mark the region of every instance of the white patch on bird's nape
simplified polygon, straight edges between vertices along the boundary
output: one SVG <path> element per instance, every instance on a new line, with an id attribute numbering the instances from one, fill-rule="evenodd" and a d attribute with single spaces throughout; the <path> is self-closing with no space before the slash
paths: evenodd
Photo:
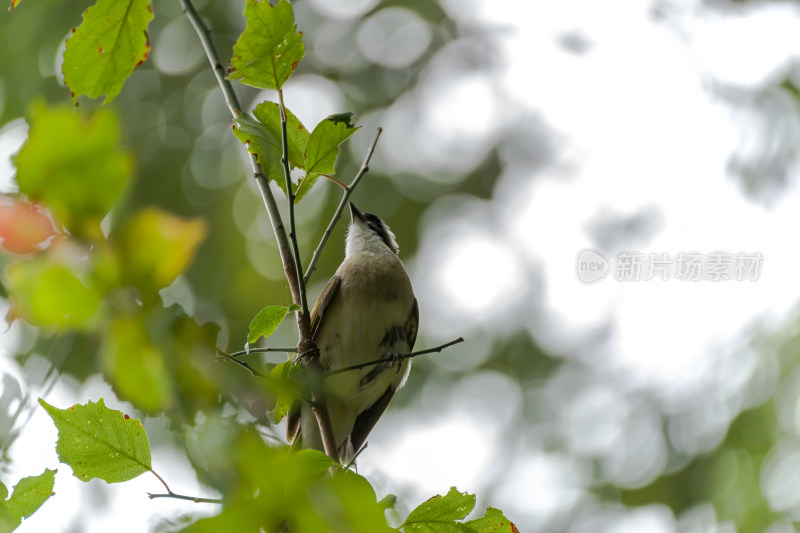
<path id="1" fill-rule="evenodd" d="M 390 244 L 390 248 L 395 254 L 399 254 L 399 247 L 397 243 L 395 234 L 391 230 L 387 224 L 381 220 L 382 226 Z"/>
<path id="2" fill-rule="evenodd" d="M 374 215 L 366 214 L 364 220 L 356 219 L 349 226 L 346 240 L 345 253 L 347 258 L 363 252 L 378 253 L 384 253 L 389 252 L 397 254 L 398 248 L 395 235 L 384 222 Z"/>

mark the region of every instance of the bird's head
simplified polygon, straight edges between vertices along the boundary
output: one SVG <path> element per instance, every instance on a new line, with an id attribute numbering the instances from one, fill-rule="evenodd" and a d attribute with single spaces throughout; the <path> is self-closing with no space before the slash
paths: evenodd
<path id="1" fill-rule="evenodd" d="M 399 249 L 394 235 L 388 226 L 378 216 L 367 213 L 362 213 L 351 201 L 350 205 L 351 221 L 348 231 L 346 242 L 346 258 L 365 251 L 374 253 L 389 252 L 397 254 Z"/>

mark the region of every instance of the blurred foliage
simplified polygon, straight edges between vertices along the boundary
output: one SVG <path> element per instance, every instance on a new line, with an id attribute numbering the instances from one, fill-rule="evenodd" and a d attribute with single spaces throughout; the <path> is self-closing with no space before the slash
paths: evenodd
<path id="1" fill-rule="evenodd" d="M 286 356 L 247 359 L 271 369 L 273 391 L 234 365 L 216 362 L 216 349 L 233 350 L 267 330 L 276 346 L 294 343 L 291 328 L 251 330 L 251 320 L 265 305 L 291 302 L 268 224 L 216 82 L 177 1 L 152 3 L 154 19 L 150 21 L 149 2 L 98 2 L 101 7 L 135 6 L 140 13 L 136 27 L 120 29 L 138 38 L 130 50 L 88 40 L 82 46 L 112 63 L 90 79 L 70 79 L 71 59 L 63 54 L 65 39 L 84 39 L 72 31 L 93 1 L 28 0 L 0 18 L 0 126 L 25 116 L 30 126 L 27 142 L 15 159 L 20 197 L 5 198 L 0 206 L 0 235 L 9 254 L 3 255 L 0 295 L 14 302 L 8 318 L 27 321 L 16 359 L 22 366 L 41 357 L 80 383 L 101 372 L 118 395 L 146 414 L 165 413 L 179 432 L 200 481 L 225 495 L 222 514 L 193 522 L 185 531 L 250 530 L 287 521 L 301 531 L 335 531 L 344 520 L 356 531 L 385 530 L 384 511 L 372 486 L 352 471 L 319 478 L 328 467 L 323 458 L 285 454 L 272 427 L 285 409 L 285 398 L 295 392 L 281 374 L 289 365 L 270 366 Z M 709 449 L 692 455 L 668 448 L 669 464 L 645 487 L 616 484 L 603 477 L 601 459 L 589 457 L 591 506 L 667 506 L 677 518 L 710 503 L 719 522 L 730 521 L 743 533 L 764 531 L 770 524 L 796 518 L 791 506 L 776 507 L 764 496 L 765 477 L 780 456 L 780 442 L 796 443 L 796 427 L 776 415 L 791 402 L 800 336 L 795 332 L 782 346 L 757 346 L 758 353 L 781 352 L 780 373 L 761 400 L 738 409 L 722 439 Z M 429 47 L 409 65 L 397 68 L 374 61 L 346 61 L 346 46 L 337 65 L 317 53 L 352 41 L 353 25 L 346 24 L 334 44 L 316 38 L 342 22 L 322 16 L 305 1 L 294 3 L 296 22 L 304 34 L 309 55 L 298 65 L 286 57 L 296 76 L 318 76 L 335 84 L 343 102 L 341 111 L 352 110 L 359 118 L 384 111 L 413 90 L 439 52 L 455 42 L 471 39 L 480 51 L 455 56 L 461 67 L 479 69 L 497 58 L 478 30 L 460 29 L 438 2 L 389 0 L 377 3 L 360 21 L 390 8 L 408 9 L 425 22 L 432 35 Z M 470 367 L 418 358 L 412 378 L 393 406 L 408 407 L 430 383 L 451 387 L 461 376 L 453 368 L 496 372 L 519 383 L 525 397 L 516 434 L 501 436 L 510 442 L 521 435 L 542 450 L 563 452 L 566 446 L 549 432 L 561 406 L 547 403 L 547 387 L 576 392 L 571 373 L 584 363 L 553 358 L 525 330 L 508 333 L 482 332 L 489 356 Z M 426 180 L 423 166 L 389 177 L 376 164 L 353 196 L 390 222 L 407 258 L 415 255 L 427 204 L 453 192 L 489 199 L 503 167 L 503 157 L 493 146 L 478 165 L 449 181 Z M 210 1 L 196 2 L 226 65 L 233 54 L 237 74 L 247 79 L 247 50 L 234 46 L 243 31 L 242 10 L 267 9 L 267 3 Z M 277 152 L 276 108 L 256 88 L 236 87 L 249 114 L 238 119 L 236 136 L 258 155 Z M 301 247 L 306 263 L 339 198 L 337 186 L 312 174 L 299 220 Z M 19 413 L 14 402 L 25 395 L 13 378 L 4 374 L 0 410 L 0 445 L 6 454 Z M 535 168 L 551 157 L 520 126 L 505 139 L 492 140 L 525 155 L 525 164 Z M 336 228 L 311 284 L 312 291 L 340 263 L 344 231 Z M 310 132 L 290 114 L 290 164 L 302 169 Z M 337 160 L 336 173 L 344 182 L 357 171 L 363 152 L 344 149 Z M 547 531 L 579 531 L 589 515 L 570 509 Z M 63 60 L 67 83 L 92 96 L 105 95 L 110 105 L 76 94 L 77 109 L 65 104 L 71 95 L 61 76 Z M 0 529 L 19 517 L 0 504 Z M 366 126 L 351 139 L 366 145 L 374 132 Z M 277 85 L 285 81 L 285 63 L 270 72 Z M 788 78 L 781 86 L 796 102 L 798 87 Z M 255 87 L 271 87 L 271 81 L 255 79 Z M 499 486 L 516 472 L 503 472 Z M 667 434 L 668 414 L 659 429 Z M 0 483 L 3 504 L 9 491 Z M 352 132 L 334 138 L 334 147 Z M 172 443 L 172 436 L 150 436 Z"/>
<path id="2" fill-rule="evenodd" d="M 295 532 L 352 531 L 389 531 L 384 505 L 364 477 L 333 465 L 322 453 L 306 451 L 296 453 L 253 430 L 260 425 L 223 414 L 227 403 L 251 412 L 266 426 L 266 407 L 274 404 L 272 423 L 279 421 L 294 395 L 289 364 L 274 366 L 263 382 L 237 386 L 248 379 L 231 365 L 215 368 L 219 328 L 247 313 L 236 293 L 253 293 L 246 263 L 240 260 L 242 241 L 230 238 L 230 203 L 220 202 L 226 184 L 202 187 L 169 177 L 201 142 L 186 144 L 188 117 L 178 126 L 165 125 L 165 109 L 208 113 L 195 91 L 207 98 L 214 86 L 193 87 L 194 80 L 214 81 L 199 73 L 169 97 L 157 90 L 137 94 L 133 87 L 115 99 L 129 75 L 149 54 L 148 26 L 154 14 L 149 1 L 99 2 L 83 13 L 83 23 L 67 41 L 62 71 L 79 109 L 36 101 L 30 108 L 28 137 L 15 160 L 17 193 L 6 197 L 9 205 L 2 228 L 7 251 L 23 257 L 9 259 L 4 281 L 13 308 L 8 318 L 35 326 L 32 354 L 49 342 L 65 342 L 68 360 L 81 359 L 78 372 L 53 356 L 52 367 L 80 378 L 99 370 L 120 398 L 144 413 L 171 417 L 174 427 L 196 432 L 198 445 L 188 450 L 202 479 L 223 493 L 221 514 L 194 522 L 185 531 L 277 530 L 287 525 Z M 59 429 L 58 456 L 84 482 L 97 477 L 110 483 L 126 481 L 152 469 L 148 439 L 139 421 L 107 408 L 102 401 L 60 409 L 39 400 Z M 281 89 L 305 53 L 291 5 L 282 0 L 276 5 L 246 1 L 247 27 L 234 47 L 230 77 L 257 87 Z M 341 113 L 324 119 L 309 133 L 295 117 L 290 115 L 289 153 L 292 165 L 308 172 L 298 187 L 297 202 L 310 192 L 320 174 L 333 175 L 340 145 L 358 129 L 351 124 L 351 113 Z M 277 106 L 266 102 L 255 109 L 256 120 L 239 118 L 240 138 L 259 157 L 273 180 L 281 184 L 281 122 Z M 425 504 L 405 527 L 406 531 L 486 531 L 514 526 L 494 508 L 471 526 L 458 522 L 474 507 L 474 496 L 469 504 L 454 515 L 439 512 L 436 498 Z M 292 307 L 265 307 L 250 324 L 249 342 L 272 335 Z M 180 277 L 189 289 L 171 307 L 164 305 L 165 294 Z M 24 513 L 11 509 L 1 517 L 9 531 L 42 502 Z M 137 74 L 157 89 L 163 82 L 144 66 Z M 213 246 L 207 246 L 195 271 L 189 267 L 208 235 Z M 119 107 L 98 109 L 91 99 L 103 95 Z M 207 206 L 206 218 L 186 218 L 172 212 L 195 211 Z M 34 230 L 20 233 L 13 228 L 30 219 Z M 213 317 L 204 327 L 194 319 L 205 314 Z M 243 339 L 241 324 L 234 322 L 234 338 Z M 128 143 L 135 146 L 140 165 L 137 170 Z M 154 123 L 140 122 L 148 112 L 158 115 Z M 122 129 L 117 113 L 133 122 Z M 222 292 L 228 296 L 216 305 L 209 304 Z M 244 174 L 238 160 L 230 171 Z M 177 176 L 193 171 L 191 161 Z M 224 283 L 246 282 L 233 290 Z M 208 124 L 195 124 L 195 129 L 208 131 Z M 444 502 L 461 494 L 453 489 Z M 316 224 L 325 225 L 324 217 L 313 217 Z M 131 92 L 138 101 L 124 100 Z M 137 85 L 134 75 L 126 85 Z"/>

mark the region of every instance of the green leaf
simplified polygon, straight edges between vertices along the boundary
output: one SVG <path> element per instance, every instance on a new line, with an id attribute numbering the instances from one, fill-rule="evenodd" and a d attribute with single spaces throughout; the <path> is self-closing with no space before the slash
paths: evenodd
<path id="1" fill-rule="evenodd" d="M 71 107 L 63 106 L 50 108 L 39 102 L 32 107 L 28 139 L 15 159 L 17 168 L 16 179 L 20 191 L 31 200 L 46 204 L 73 235 L 101 240 L 100 222 L 119 199 L 132 176 L 134 158 L 119 147 L 120 129 L 116 115 L 109 109 L 101 109 L 88 116 L 83 116 Z"/>
<path id="2" fill-rule="evenodd" d="M 397 496 L 393 494 L 388 494 L 377 503 L 385 509 L 392 509 L 396 507 L 397 501 Z"/>
<path id="3" fill-rule="evenodd" d="M 262 336 L 268 338 L 278 327 L 282 322 L 290 310 L 288 306 L 267 306 L 260 311 L 253 319 L 250 325 L 248 337 L 248 343 L 254 343 Z"/>
<path id="4" fill-rule="evenodd" d="M 14 516 L 5 506 L 1 501 L 0 504 L 0 533 L 9 533 L 15 530 L 21 523 L 21 518 Z"/>
<path id="5" fill-rule="evenodd" d="M 306 171 L 306 177 L 300 182 L 297 192 L 295 202 L 299 202 L 312 187 L 320 174 L 335 174 L 334 164 L 339 153 L 339 145 L 352 135 L 358 128 L 351 125 L 352 112 L 330 116 L 318 124 L 310 135 L 306 147 L 304 164 Z"/>
<path id="6" fill-rule="evenodd" d="M 207 234 L 207 223 L 201 219 L 185 219 L 151 206 L 140 211 L 122 230 L 119 239 L 121 256 L 124 262 L 126 274 L 130 281 L 155 298 L 157 291 L 170 285 L 188 266 L 192 260 L 198 247 Z"/>
<path id="7" fill-rule="evenodd" d="M 402 527 L 406 533 L 413 532 L 425 533 L 454 532 L 468 532 L 473 530 L 462 523 L 454 522 L 466 517 L 474 507 L 476 499 L 474 495 L 460 492 L 453 486 L 446 496 L 438 495 L 428 500 L 412 510 Z"/>
<path id="8" fill-rule="evenodd" d="M 151 413 L 165 409 L 173 403 L 172 382 L 161 351 L 152 341 L 145 327 L 146 321 L 142 316 L 124 316 L 115 319 L 106 330 L 100 352 L 105 367 L 110 375 L 120 397 L 133 403 L 136 407 Z"/>
<path id="9" fill-rule="evenodd" d="M 303 471 L 309 473 L 311 476 L 320 475 L 326 472 L 331 467 L 337 465 L 326 454 L 320 451 L 311 449 L 303 449 L 295 453 L 295 458 L 302 466 Z"/>
<path id="10" fill-rule="evenodd" d="M 153 10 L 150 0 L 98 0 L 96 4 L 84 12 L 82 24 L 67 41 L 64 56 L 63 71 L 65 84 L 71 89 L 75 101 L 80 94 L 95 98 L 105 94 L 105 103 L 110 103 L 120 91 L 124 82 L 131 74 L 136 66 L 145 61 L 149 53 L 149 42 L 146 28 L 153 17 Z"/>
<path id="11" fill-rule="evenodd" d="M 30 517 L 34 512 L 40 508 L 43 503 L 53 495 L 54 479 L 56 470 L 46 469 L 41 475 L 28 477 L 21 479 L 15 487 L 11 496 L 5 503 L 5 507 L 9 511 L 11 515 L 20 519 Z"/>
<path id="12" fill-rule="evenodd" d="M 274 8 L 267 0 L 247 0 L 245 6 L 246 28 L 234 46 L 228 79 L 240 79 L 243 84 L 259 88 L 279 90 L 292 74 L 305 53 L 301 33 L 297 33 L 292 6 L 285 0 L 280 0 Z"/>
<path id="13" fill-rule="evenodd" d="M 268 391 L 275 399 L 275 406 L 269 413 L 270 421 L 274 424 L 278 424 L 286 415 L 291 407 L 297 400 L 299 392 L 299 387 L 294 378 L 298 371 L 301 371 L 300 367 L 295 366 L 291 361 L 284 361 L 271 369 L 267 385 Z"/>
<path id="14" fill-rule="evenodd" d="M 58 430 L 58 442 L 56 448 L 60 461 L 70 466 L 75 476 L 84 481 L 98 478 L 110 483 L 128 481 L 151 469 L 151 455 L 148 437 L 140 421 L 129 417 L 121 412 L 107 408 L 101 398 L 97 403 L 89 402 L 85 405 L 75 405 L 67 409 L 57 409 L 39 398 L 39 403 L 44 407 L 53 420 Z"/>
<path id="15" fill-rule="evenodd" d="M 274 181 L 285 191 L 285 179 L 283 166 L 281 162 L 282 151 L 280 109 L 278 104 L 271 102 L 263 102 L 256 107 L 253 112 L 255 119 L 243 113 L 235 120 L 236 126 L 234 133 L 247 148 L 249 152 L 255 154 L 268 178 Z M 309 138 L 309 132 L 296 116 L 287 109 L 287 140 L 290 166 L 303 168 L 303 154 Z"/>
<path id="16" fill-rule="evenodd" d="M 490 507 L 488 507 L 484 517 L 467 522 L 465 524 L 478 533 L 520 533 L 514 523 L 507 519 L 500 510 Z"/>
<path id="17" fill-rule="evenodd" d="M 38 256 L 32 260 L 16 263 L 9 266 L 8 271 L 10 295 L 20 316 L 31 324 L 38 326 L 81 330 L 90 327 L 95 314 L 101 303 L 101 296 L 97 290 L 81 281 L 81 276 L 74 266 L 60 258 L 51 259 L 47 256 Z"/>

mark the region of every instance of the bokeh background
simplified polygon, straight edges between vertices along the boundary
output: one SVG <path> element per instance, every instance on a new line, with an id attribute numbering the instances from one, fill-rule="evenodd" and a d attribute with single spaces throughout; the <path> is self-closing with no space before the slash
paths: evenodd
<path id="1" fill-rule="evenodd" d="M 798 324 L 800 195 L 797 186 L 800 139 L 800 5 L 790 1 L 658 0 L 605 3 L 591 1 L 431 0 L 301 0 L 293 3 L 308 54 L 284 90 L 289 108 L 309 127 L 329 114 L 352 110 L 362 127 L 345 149 L 336 174 L 347 181 L 354 175 L 378 125 L 385 128 L 369 172 L 352 199 L 363 209 L 383 217 L 395 231 L 421 305 L 420 349 L 463 336 L 467 341 L 440 354 L 416 358 L 410 379 L 372 435 L 358 466 L 380 492 L 398 494 L 401 514 L 453 485 L 479 495 L 479 507 L 498 506 L 525 532 L 683 533 L 794 532 L 800 517 L 800 381 Z M 262 306 L 289 301 L 274 238 L 220 93 L 194 33 L 176 1 L 156 2 L 149 60 L 132 75 L 111 107 L 121 115 L 125 143 L 136 155 L 139 172 L 125 206 L 158 205 L 180 215 L 205 217 L 211 230 L 190 270 L 161 295 L 166 305 L 177 303 L 200 320 L 221 326 L 220 345 L 234 351 L 243 345 L 250 320 Z M 104 397 L 110 406 L 126 409 L 82 350 L 18 321 L 2 327 L 0 370 L 1 477 L 8 483 L 56 465 L 54 426 L 34 402 L 41 395 L 57 406 Z M 36 97 L 63 103 L 70 97 L 58 74 L 65 39 L 89 1 L 24 0 L 13 13 L 0 14 L 0 192 L 14 193 L 12 156 L 26 139 L 25 114 Z M 212 514 L 214 507 L 146 499 L 158 486 L 152 477 L 117 486 L 78 482 L 62 464 L 54 497 L 18 531 L 168 531 L 184 512 Z M 764 259 L 755 281 L 603 281 L 588 286 L 577 279 L 574 261 L 584 247 L 604 253 L 760 252 Z M 213 495 L 197 479 L 183 442 L 174 437 L 165 418 L 147 418 L 155 459 L 178 492 Z M 301 248 L 306 263 L 340 197 L 338 188 L 321 180 L 298 209 Z M 225 61 L 242 28 L 242 2 L 196 0 Z M 314 299 L 343 256 L 344 224 L 336 229 L 309 288 Z M 239 97 L 248 109 L 273 95 L 238 86 Z M 272 345 L 293 344 L 291 323 L 280 329 Z M 245 392 L 250 375 L 238 377 Z"/>

